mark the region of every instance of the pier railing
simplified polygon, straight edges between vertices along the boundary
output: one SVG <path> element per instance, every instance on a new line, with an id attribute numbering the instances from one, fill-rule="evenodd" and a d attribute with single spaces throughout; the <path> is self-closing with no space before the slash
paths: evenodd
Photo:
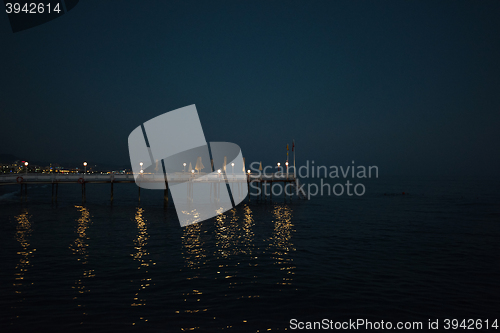
<path id="1" fill-rule="evenodd" d="M 61 183 L 82 182 L 82 180 L 85 182 L 109 182 L 113 181 L 117 182 L 122 181 L 127 181 L 134 182 L 134 174 L 52 174 L 30 173 L 27 174 L 18 174 L 0 175 L 0 185 L 20 183 Z"/>
<path id="2" fill-rule="evenodd" d="M 165 182 L 164 176 L 160 174 L 140 174 L 138 175 L 130 174 L 53 174 L 33 173 L 23 174 L 14 174 L 0 175 L 0 185 L 4 185 L 24 183 L 84 183 L 117 182 L 128 182 L 133 183 L 137 180 L 143 182 Z M 283 174 L 279 173 L 273 174 L 237 174 L 226 174 L 226 178 L 223 174 L 205 173 L 195 174 L 179 172 L 168 175 L 168 182 L 185 182 L 189 181 L 200 182 L 218 182 L 227 180 L 229 182 L 248 182 L 252 181 L 261 182 L 291 182 L 295 180 L 294 174 Z"/>
<path id="3" fill-rule="evenodd" d="M 23 174 L 14 174 L 0 175 L 0 185 L 10 185 L 21 184 L 21 198 L 24 189 L 24 196 L 27 196 L 28 184 L 52 184 L 52 200 L 57 200 L 58 184 L 80 184 L 82 188 L 82 200 L 86 201 L 86 184 L 95 183 L 109 183 L 111 186 L 111 203 L 113 200 L 113 183 L 138 183 L 139 195 L 140 201 L 140 189 L 146 185 L 153 185 L 152 189 L 159 184 L 145 184 L 148 183 L 163 183 L 166 181 L 163 174 L 58 174 L 54 174 L 27 173 Z M 295 178 L 294 174 L 284 174 L 280 173 L 272 174 L 246 174 L 200 173 L 194 173 L 179 172 L 167 174 L 168 180 L 164 187 L 164 202 L 168 203 L 168 184 L 188 183 L 189 186 L 199 183 L 210 183 L 218 187 L 221 183 L 236 184 L 246 183 L 250 194 L 250 183 L 257 182 L 261 188 L 276 183 L 285 183 L 285 186 L 291 186 L 296 189 L 297 195 L 304 199 L 308 198 L 306 193 L 299 183 L 299 179 Z"/>

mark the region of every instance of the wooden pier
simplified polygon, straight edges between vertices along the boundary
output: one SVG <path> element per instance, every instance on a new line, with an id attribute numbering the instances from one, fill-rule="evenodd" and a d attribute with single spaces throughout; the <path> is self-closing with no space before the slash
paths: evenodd
<path id="1" fill-rule="evenodd" d="M 168 205 L 168 186 L 175 184 L 188 182 L 197 183 L 213 183 L 226 184 L 230 186 L 236 184 L 246 184 L 250 200 L 254 199 L 251 190 L 257 186 L 260 190 L 260 195 L 256 196 L 256 199 L 261 200 L 272 199 L 273 195 L 272 186 L 275 184 L 282 184 L 285 188 L 284 194 L 285 198 L 290 197 L 294 194 L 301 199 L 307 199 L 307 194 L 300 186 L 299 179 L 292 174 L 287 175 L 278 173 L 265 175 L 264 174 L 256 175 L 251 174 L 236 176 L 229 174 L 224 176 L 220 174 L 200 174 L 194 174 L 181 172 L 173 174 L 168 176 L 168 183 L 163 176 L 151 174 L 142 174 L 138 175 L 130 174 L 58 174 L 54 173 L 50 174 L 36 173 L 0 175 L 0 185 L 19 185 L 21 196 L 27 196 L 28 184 L 38 185 L 47 184 L 51 184 L 52 188 L 52 201 L 57 201 L 58 193 L 58 188 L 60 184 L 76 184 L 81 186 L 82 194 L 82 201 L 86 202 L 86 184 L 110 184 L 110 201 L 113 202 L 114 198 L 114 183 L 135 183 L 154 184 L 165 183 L 164 192 L 164 204 Z M 140 195 L 141 187 L 138 185 L 138 197 L 140 202 Z M 269 192 L 265 191 L 269 185 Z"/>

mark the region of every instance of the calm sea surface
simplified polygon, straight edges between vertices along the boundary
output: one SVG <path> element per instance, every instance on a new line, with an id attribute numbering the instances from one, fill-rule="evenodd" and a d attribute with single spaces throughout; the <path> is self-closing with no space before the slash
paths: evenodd
<path id="1" fill-rule="evenodd" d="M 176 332 L 190 330 L 201 331 L 261 332 L 290 330 L 289 320 L 319 321 L 325 318 L 340 321 L 362 318 L 375 321 L 426 321 L 437 318 L 467 318 L 500 319 L 500 182 L 377 180 L 366 182 L 366 193 L 363 197 L 334 196 L 314 197 L 309 201 L 276 199 L 271 203 L 244 202 L 235 209 L 211 220 L 181 228 L 172 205 L 165 210 L 162 201 L 163 192 L 142 190 L 140 205 L 137 199 L 137 187 L 132 184 L 116 184 L 114 205 L 109 204 L 109 185 L 87 184 L 87 202 L 82 206 L 80 188 L 76 185 L 60 185 L 58 204 L 51 204 L 51 186 L 29 186 L 27 201 L 21 201 L 18 187 L 0 187 L 0 309 L 2 330 L 19 331 L 155 331 Z"/>

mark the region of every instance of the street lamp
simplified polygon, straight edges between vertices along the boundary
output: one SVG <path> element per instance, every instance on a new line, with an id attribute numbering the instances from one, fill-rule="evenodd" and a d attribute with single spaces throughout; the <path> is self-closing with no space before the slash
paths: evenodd
<path id="1" fill-rule="evenodd" d="M 185 163 L 183 163 L 184 168 L 183 171 L 184 173 L 185 171 L 185 169 L 187 164 Z"/>
<path id="2" fill-rule="evenodd" d="M 280 165 L 281 165 L 279 161 L 277 164 L 278 168 L 278 175 L 280 170 L 281 170 Z"/>
<path id="3" fill-rule="evenodd" d="M 286 166 L 286 174 L 288 180 L 288 167 L 289 163 L 287 160 L 285 164 Z"/>
<path id="4" fill-rule="evenodd" d="M 85 168 L 85 173 L 86 175 L 86 170 L 87 162 L 84 162 L 83 164 Z"/>
<path id="5" fill-rule="evenodd" d="M 140 172 L 142 175 L 143 171 L 143 162 L 140 162 L 140 166 L 141 168 Z"/>
<path id="6" fill-rule="evenodd" d="M 235 163 L 233 162 L 231 163 L 232 169 L 232 173 L 234 176 L 234 167 Z"/>
<path id="7" fill-rule="evenodd" d="M 26 175 L 27 175 L 28 167 L 27 169 L 28 163 L 27 161 L 24 163 L 26 171 Z"/>

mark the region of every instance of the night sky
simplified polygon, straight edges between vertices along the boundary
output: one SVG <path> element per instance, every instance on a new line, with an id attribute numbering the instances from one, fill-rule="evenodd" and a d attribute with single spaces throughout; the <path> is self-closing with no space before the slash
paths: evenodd
<path id="1" fill-rule="evenodd" d="M 15 34 L 10 31 L 6 14 L 0 15 L 0 78 L 1 152 L 29 160 L 127 164 L 129 160 L 127 142 L 129 133 L 142 123 L 162 113 L 196 103 L 207 141 L 226 141 L 238 143 L 247 159 L 272 164 L 286 159 L 286 144 L 296 141 L 298 163 L 314 160 L 315 164 L 350 165 L 353 159 L 357 164 L 378 165 L 380 175 L 480 177 L 498 177 L 500 160 L 500 1 L 194 1 L 96 1 L 84 0 L 68 13 L 53 21 Z"/>

